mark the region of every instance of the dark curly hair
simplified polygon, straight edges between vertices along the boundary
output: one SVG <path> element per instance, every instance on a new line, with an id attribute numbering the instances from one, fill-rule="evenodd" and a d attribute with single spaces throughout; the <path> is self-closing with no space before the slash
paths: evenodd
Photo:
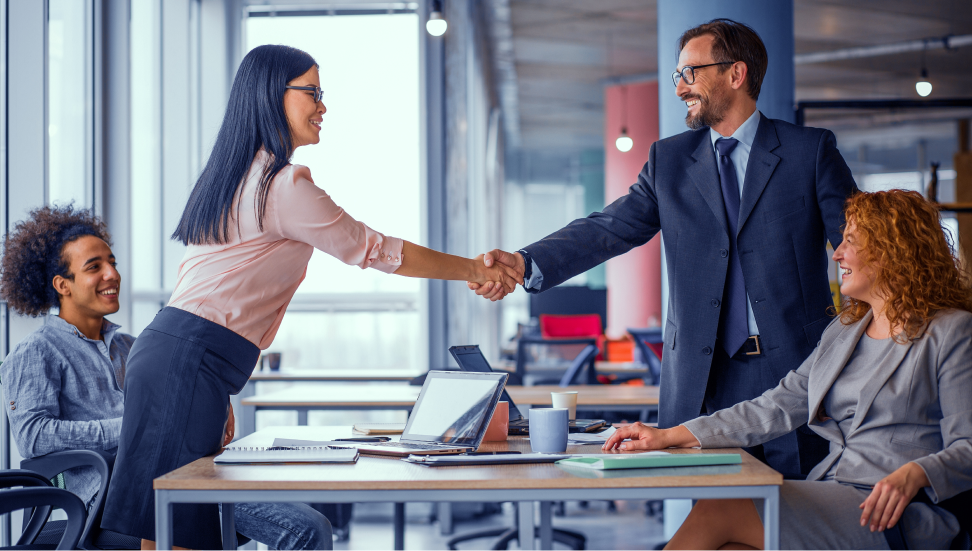
<path id="1" fill-rule="evenodd" d="M 110 238 L 105 223 L 87 209 L 75 209 L 72 203 L 66 206 L 44 207 L 31 211 L 28 219 L 18 223 L 5 239 L 3 256 L 0 262 L 0 295 L 12 309 L 21 314 L 34 317 L 45 314 L 52 308 L 59 305 L 59 295 L 53 285 L 53 278 L 58 275 L 71 280 L 74 276 L 70 272 L 69 259 L 64 258 L 62 254 L 65 245 L 87 235 L 98 237 L 110 245 Z"/>
<path id="2" fill-rule="evenodd" d="M 957 258 L 952 254 L 948 237 L 942 229 L 939 210 L 915 191 L 891 190 L 871 193 L 859 192 L 848 199 L 845 206 L 846 221 L 855 223 L 861 241 L 859 255 L 865 266 L 874 267 L 876 274 L 875 285 L 886 301 L 885 310 L 892 327 L 900 327 L 904 330 L 894 337 L 898 343 L 920 336 L 924 326 L 937 312 L 947 309 L 958 309 L 972 312 L 972 287 Z M 871 308 L 868 303 L 845 296 L 840 312 L 841 322 L 846 325 L 861 320 Z"/>

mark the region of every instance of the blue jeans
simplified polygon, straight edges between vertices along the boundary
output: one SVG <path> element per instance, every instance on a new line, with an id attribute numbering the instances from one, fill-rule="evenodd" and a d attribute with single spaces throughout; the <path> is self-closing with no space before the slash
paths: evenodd
<path id="1" fill-rule="evenodd" d="M 308 550 L 314 549 L 331 550 L 333 546 L 331 525 L 326 517 L 308 505 L 301 503 L 237 503 L 235 507 L 235 522 L 237 533 L 264 544 L 271 549 L 285 549 Z"/>

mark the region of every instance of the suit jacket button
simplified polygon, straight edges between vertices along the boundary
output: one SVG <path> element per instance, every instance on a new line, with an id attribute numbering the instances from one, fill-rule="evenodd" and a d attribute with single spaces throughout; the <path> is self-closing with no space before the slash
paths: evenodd
<path id="1" fill-rule="evenodd" d="M 710 355 L 712 351 L 713 350 L 709 347 L 707 346 L 702 349 L 703 354 L 708 355 Z"/>
<path id="2" fill-rule="evenodd" d="M 725 249 L 721 249 L 720 252 L 721 257 L 726 258 L 728 255 L 728 251 Z"/>
<path id="3" fill-rule="evenodd" d="M 713 299 L 712 301 L 711 299 L 711 305 L 714 307 L 719 307 L 720 303 L 721 302 L 717 299 Z"/>

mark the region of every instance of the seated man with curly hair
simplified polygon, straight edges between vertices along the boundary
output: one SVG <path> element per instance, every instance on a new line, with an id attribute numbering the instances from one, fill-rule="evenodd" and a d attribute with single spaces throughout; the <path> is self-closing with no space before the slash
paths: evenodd
<path id="1" fill-rule="evenodd" d="M 31 458 L 62 450 L 75 449 L 111 450 L 117 447 L 121 431 L 124 402 L 125 369 L 134 338 L 120 331 L 118 326 L 104 317 L 119 310 L 118 294 L 121 282 L 105 224 L 91 213 L 68 206 L 36 209 L 6 237 L 0 277 L 0 295 L 15 312 L 32 317 L 43 316 L 44 324 L 19 343 L 0 366 L 3 400 L 21 456 Z M 234 511 L 237 530 L 243 535 L 277 549 L 332 549 L 331 525 L 322 514 L 305 504 L 239 503 Z M 65 486 L 90 506 L 100 486 L 99 474 L 92 468 L 82 467 L 65 472 Z M 232 426 L 227 426 L 224 445 L 232 439 Z M 47 313 L 57 307 L 57 315 Z"/>

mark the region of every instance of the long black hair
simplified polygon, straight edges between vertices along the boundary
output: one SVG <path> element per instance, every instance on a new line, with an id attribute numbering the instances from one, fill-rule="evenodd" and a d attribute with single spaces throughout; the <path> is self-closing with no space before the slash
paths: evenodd
<path id="1" fill-rule="evenodd" d="M 289 162 L 294 150 L 283 101 L 286 84 L 318 65 L 310 55 L 298 49 L 280 45 L 264 45 L 253 49 L 243 59 L 234 80 L 226 112 L 211 154 L 193 189 L 178 226 L 171 237 L 185 244 L 217 244 L 226 242 L 235 193 L 241 185 L 257 152 L 263 146 L 271 159 L 264 169 L 256 195 L 257 223 L 262 232 L 267 198 L 272 180 Z"/>

